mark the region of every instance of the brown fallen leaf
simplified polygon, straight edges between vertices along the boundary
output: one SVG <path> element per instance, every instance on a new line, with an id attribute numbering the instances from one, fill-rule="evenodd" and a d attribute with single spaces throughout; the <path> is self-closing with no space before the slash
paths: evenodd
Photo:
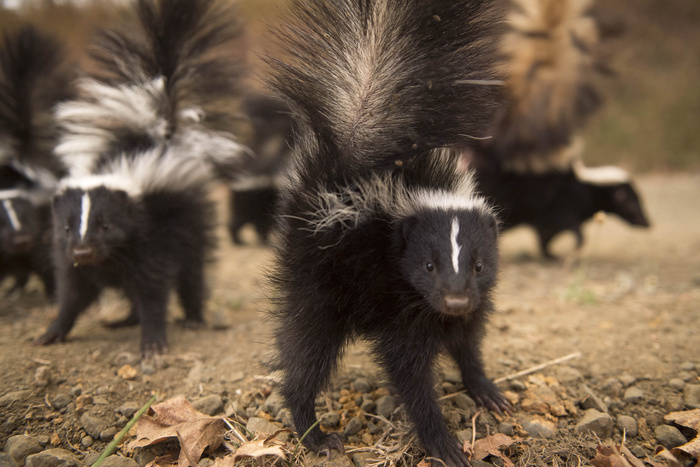
<path id="1" fill-rule="evenodd" d="M 692 440 L 685 444 L 672 449 L 671 452 L 679 456 L 679 451 L 696 458 L 700 462 L 700 409 L 688 410 L 690 411 L 673 412 L 665 416 L 664 419 L 696 431 L 696 437 Z"/>
<path id="2" fill-rule="evenodd" d="M 178 466 L 187 467 L 198 462 L 206 449 L 214 450 L 221 445 L 226 428 L 225 423 L 221 417 L 211 417 L 195 410 L 184 397 L 177 397 L 151 407 L 148 414 L 141 417 L 134 428 L 135 438 L 128 446 L 129 450 L 140 447 L 149 446 L 170 439 L 178 439 L 181 447 L 178 459 Z"/>
<path id="3" fill-rule="evenodd" d="M 472 454 L 471 460 L 482 460 L 489 455 L 492 455 L 501 459 L 505 467 L 513 467 L 514 465 L 512 461 L 500 451 L 500 448 L 509 446 L 515 442 L 511 437 L 501 433 L 497 433 L 475 441 L 473 447 L 471 448 Z"/>
<path id="4" fill-rule="evenodd" d="M 243 444 L 236 450 L 233 456 L 233 463 L 243 458 L 257 458 L 269 455 L 273 455 L 284 460 L 286 460 L 285 454 L 279 445 L 265 446 L 265 440 L 253 440 L 255 441 L 250 441 Z"/>
<path id="5" fill-rule="evenodd" d="M 660 445 L 656 450 L 656 456 L 660 457 L 666 460 L 668 467 L 683 467 L 683 465 L 670 451 Z"/>
<path id="6" fill-rule="evenodd" d="M 610 446 L 598 445 L 596 456 L 591 462 L 592 465 L 596 467 L 644 467 L 644 463 L 638 459 L 630 452 L 626 446 Z"/>

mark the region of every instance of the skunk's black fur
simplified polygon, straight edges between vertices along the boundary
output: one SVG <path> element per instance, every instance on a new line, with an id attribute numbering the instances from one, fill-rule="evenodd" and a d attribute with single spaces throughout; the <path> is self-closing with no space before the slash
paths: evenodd
<path id="1" fill-rule="evenodd" d="M 279 183 L 290 162 L 293 142 L 294 124 L 289 107 L 283 101 L 264 94 L 253 94 L 244 100 L 242 108 L 250 124 L 250 137 L 244 142 L 256 154 L 250 167 L 245 167 L 241 174 L 231 184 L 229 232 L 234 243 L 239 244 L 243 243 L 239 233 L 240 229 L 247 224 L 252 223 L 263 243 L 268 243 L 270 234 L 274 226 L 274 215 L 279 193 Z"/>
<path id="2" fill-rule="evenodd" d="M 105 287 L 122 288 L 131 303 L 131 315 L 115 326 L 141 323 L 141 353 L 145 356 L 166 351 L 165 325 L 169 291 L 176 289 L 189 323 L 201 323 L 205 295 L 204 264 L 213 242 L 212 207 L 206 189 L 220 165 L 237 160 L 243 148 L 228 134 L 216 130 L 218 125 L 227 119 L 227 104 L 235 77 L 229 62 L 216 52 L 238 33 L 232 13 L 215 0 L 137 0 L 134 5 L 137 16 L 119 28 L 100 32 L 94 56 L 100 72 L 79 81 L 80 97 L 60 107 L 56 115 L 65 132 L 57 151 L 70 170 L 70 176 L 62 181 L 53 204 L 54 238 L 59 316 L 36 342 L 40 346 L 64 340 L 78 315 L 97 298 Z M 215 106 L 218 95 L 224 107 Z"/>
<path id="3" fill-rule="evenodd" d="M 19 28 L 3 32 L 0 45 L 0 198 L 2 202 L 0 218 L 0 234 L 2 238 L 0 253 L 0 277 L 13 276 L 15 281 L 11 291 L 22 290 L 32 272 L 38 274 L 44 283 L 46 295 L 53 296 L 53 278 L 50 257 L 50 214 L 49 197 L 62 173 L 60 162 L 51 154 L 58 138 L 53 117 L 54 105 L 72 96 L 71 81 L 73 77 L 62 43 L 57 39 L 39 31 L 29 24 Z"/>
<path id="4" fill-rule="evenodd" d="M 596 183 L 581 179 L 575 171 L 552 171 L 544 173 L 522 173 L 505 170 L 492 158 L 486 158 L 478 167 L 472 166 L 475 170 L 480 194 L 484 196 L 497 208 L 503 231 L 524 223 L 532 227 L 537 231 L 541 253 L 552 260 L 554 256 L 549 249 L 549 244 L 554 237 L 563 231 L 572 231 L 576 237 L 578 249 L 583 246 L 582 224 L 593 217 L 599 211 L 617 215 L 633 226 L 648 227 L 649 223 L 642 207 L 640 198 L 631 181 L 618 181 L 607 183 Z"/>
<path id="5" fill-rule="evenodd" d="M 348 342 L 359 336 L 370 340 L 375 355 L 383 365 L 429 455 L 442 459 L 448 465 L 468 465 L 468 459 L 446 428 L 434 390 L 433 365 L 438 354 L 446 350 L 458 362 L 466 389 L 481 403 L 497 411 L 510 410 L 510 404 L 484 374 L 479 351 L 498 268 L 497 219 L 483 200 L 474 194 L 469 175 L 457 174 L 457 160 L 450 152 L 434 148 L 467 142 L 470 136 L 479 136 L 491 117 L 491 87 L 477 84 L 491 79 L 485 52 L 487 33 L 492 27 L 488 1 L 457 2 L 434 0 L 347 0 L 332 2 L 317 0 L 296 4 L 296 27 L 284 36 L 292 63 L 278 64 L 275 82 L 298 117 L 299 128 L 290 180 L 281 193 L 279 246 L 273 280 L 277 300 L 276 364 L 284 371 L 282 390 L 299 433 L 305 433 L 315 421 L 315 398 L 328 380 Z M 315 427 L 305 436 L 304 443 L 315 451 L 343 448 L 339 438 Z"/>

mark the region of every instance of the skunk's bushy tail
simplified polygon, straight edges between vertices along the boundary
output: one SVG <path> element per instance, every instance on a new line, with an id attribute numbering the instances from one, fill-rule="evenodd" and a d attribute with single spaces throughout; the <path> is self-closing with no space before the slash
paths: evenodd
<path id="1" fill-rule="evenodd" d="M 498 128 L 493 147 L 500 158 L 527 165 L 527 159 L 557 158 L 561 148 L 569 145 L 587 117 L 598 107 L 600 99 L 591 82 L 599 64 L 596 57 L 598 35 L 595 21 L 590 12 L 592 0 L 511 0 L 507 20 L 510 30 L 503 35 L 500 45 L 502 57 L 502 70 L 506 79 L 505 94 L 506 108 L 498 122 Z"/>
<path id="2" fill-rule="evenodd" d="M 488 36 L 493 30 L 491 2 L 486 0 L 462 1 L 418 0 L 311 0 L 296 3 L 293 12 L 294 19 L 280 37 L 288 56 L 282 61 L 272 61 L 275 72 L 273 83 L 298 115 L 299 132 L 295 174 L 299 182 L 313 184 L 340 176 L 351 178 L 353 173 L 401 164 L 417 156 L 426 155 L 434 148 L 468 141 L 470 137 L 482 137 L 492 118 L 494 103 Z"/>
<path id="3" fill-rule="evenodd" d="M 53 117 L 54 106 L 59 102 L 72 96 L 71 83 L 73 77 L 62 42 L 57 38 L 39 31 L 31 25 L 26 25 L 17 29 L 4 32 L 1 39 L 0 50 L 0 163 L 11 165 L 32 179 L 36 172 L 56 175 L 61 170 L 51 153 L 56 142 L 56 130 Z"/>
<path id="4" fill-rule="evenodd" d="M 115 154 L 139 151 L 161 145 L 189 147 L 196 141 L 208 139 L 217 140 L 217 150 L 226 157 L 241 152 L 242 146 L 234 142 L 232 136 L 222 131 L 230 127 L 243 71 L 242 60 L 235 56 L 232 41 L 240 36 L 242 28 L 231 2 L 224 0 L 134 0 L 130 18 L 125 18 L 119 26 L 98 31 L 91 52 L 92 64 L 86 77 L 78 82 L 79 98 L 61 107 L 57 113 L 58 120 L 66 133 L 56 151 L 71 168 L 71 174 L 91 174 L 103 163 L 104 154 Z"/>

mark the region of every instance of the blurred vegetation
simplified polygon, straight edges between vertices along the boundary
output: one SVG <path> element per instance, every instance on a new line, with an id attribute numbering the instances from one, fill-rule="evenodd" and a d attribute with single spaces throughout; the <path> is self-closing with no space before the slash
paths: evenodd
<path id="1" fill-rule="evenodd" d="M 591 165 L 610 163 L 620 164 L 636 172 L 656 170 L 700 170 L 700 52 L 700 0 L 599 0 L 597 9 L 603 28 L 610 35 L 603 41 L 603 50 L 615 75 L 599 79 L 599 87 L 605 100 L 603 108 L 591 121 L 586 131 L 587 138 L 586 161 Z M 79 7 L 66 0 L 24 0 L 18 10 L 0 9 L 0 31 L 12 28 L 24 21 L 30 21 L 64 38 L 70 46 L 76 60 L 81 63 L 92 30 L 97 25 L 108 23 L 114 11 L 109 0 L 82 0 Z M 237 47 L 237 52 L 247 51 L 252 70 L 250 84 L 259 88 L 262 56 L 276 53 L 269 34 L 283 21 L 289 0 L 239 0 L 239 5 L 246 22 L 246 36 Z"/>

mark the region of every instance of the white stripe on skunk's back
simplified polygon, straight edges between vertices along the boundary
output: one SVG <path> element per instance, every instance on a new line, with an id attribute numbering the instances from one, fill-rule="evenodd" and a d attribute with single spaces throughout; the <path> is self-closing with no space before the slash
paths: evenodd
<path id="1" fill-rule="evenodd" d="M 21 222 L 20 222 L 12 205 L 12 200 L 3 200 L 2 203 L 7 213 L 12 226 L 15 231 L 19 231 L 22 227 Z"/>

